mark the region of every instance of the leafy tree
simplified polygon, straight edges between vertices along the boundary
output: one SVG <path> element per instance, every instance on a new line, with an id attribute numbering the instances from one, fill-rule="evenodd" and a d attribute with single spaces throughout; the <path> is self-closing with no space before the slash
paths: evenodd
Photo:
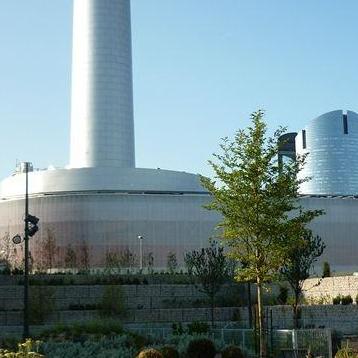
<path id="1" fill-rule="evenodd" d="M 326 261 L 324 262 L 323 263 L 323 271 L 322 276 L 323 278 L 328 277 L 332 276 L 331 275 L 330 266 L 328 262 Z"/>
<path id="2" fill-rule="evenodd" d="M 210 301 L 211 307 L 211 319 L 212 327 L 214 324 L 214 317 L 215 299 L 222 285 L 228 278 L 228 264 L 225 256 L 223 247 L 219 246 L 217 242 L 213 241 L 209 247 L 198 250 L 194 250 L 185 254 L 184 260 L 189 272 L 197 277 L 201 285 L 202 286 L 198 289 L 207 295 Z"/>
<path id="3" fill-rule="evenodd" d="M 285 131 L 282 127 L 276 131 L 272 137 L 267 138 L 266 133 L 267 129 L 263 117 L 263 111 L 259 110 L 251 115 L 252 123 L 246 130 L 239 130 L 232 141 L 226 138 L 221 145 L 222 154 L 214 154 L 214 160 L 209 162 L 214 172 L 214 179 L 202 177 L 203 186 L 212 194 L 212 202 L 206 207 L 211 210 L 216 210 L 222 214 L 222 220 L 219 226 L 222 230 L 222 235 L 229 249 L 230 256 L 240 262 L 246 262 L 245 266 L 236 271 L 236 279 L 248 281 L 255 280 L 257 289 L 260 348 L 260 356 L 266 356 L 266 341 L 264 331 L 263 296 L 263 283 L 273 279 L 282 265 L 291 243 L 310 221 L 323 212 L 319 210 L 304 210 L 298 201 L 298 191 L 301 184 L 309 178 L 297 178 L 305 162 L 305 156 L 299 156 L 296 161 L 285 162 L 279 165 L 277 160 L 279 149 L 282 144 L 279 139 Z"/>
<path id="4" fill-rule="evenodd" d="M 175 252 L 170 251 L 167 256 L 167 268 L 169 273 L 172 274 L 177 270 L 178 264 L 176 254 Z"/>
<path id="5" fill-rule="evenodd" d="M 297 241 L 297 245 L 292 247 L 288 255 L 285 265 L 280 269 L 283 276 L 288 282 L 293 290 L 294 296 L 293 308 L 294 318 L 294 324 L 295 328 L 298 328 L 298 324 L 299 312 L 298 307 L 302 294 L 303 283 L 308 277 L 313 264 L 322 254 L 325 248 L 325 245 L 319 236 L 314 236 L 310 230 L 308 229 L 301 239 Z"/>

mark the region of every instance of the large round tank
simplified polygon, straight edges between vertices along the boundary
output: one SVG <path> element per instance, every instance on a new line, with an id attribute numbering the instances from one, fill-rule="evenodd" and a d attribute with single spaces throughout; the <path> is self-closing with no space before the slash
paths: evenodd
<path id="1" fill-rule="evenodd" d="M 71 141 L 70 166 L 74 168 L 89 167 L 135 167 L 132 75 L 131 35 L 130 0 L 74 0 L 73 31 L 72 93 L 71 114 Z"/>
<path id="2" fill-rule="evenodd" d="M 296 137 L 296 152 L 298 155 L 307 154 L 307 162 L 303 170 L 300 174 L 300 178 L 307 177 L 311 177 L 312 179 L 302 184 L 300 190 L 302 194 L 327 195 L 358 195 L 358 189 L 358 114 L 349 110 L 345 115 L 342 110 L 338 110 L 326 113 L 312 120 Z"/>

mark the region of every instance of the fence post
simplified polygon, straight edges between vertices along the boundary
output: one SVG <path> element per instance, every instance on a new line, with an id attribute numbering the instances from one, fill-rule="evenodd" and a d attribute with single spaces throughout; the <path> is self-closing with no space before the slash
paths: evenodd
<path id="1" fill-rule="evenodd" d="M 297 350 L 298 348 L 298 344 L 297 331 L 298 330 L 294 329 L 292 331 L 292 344 L 293 350 Z"/>

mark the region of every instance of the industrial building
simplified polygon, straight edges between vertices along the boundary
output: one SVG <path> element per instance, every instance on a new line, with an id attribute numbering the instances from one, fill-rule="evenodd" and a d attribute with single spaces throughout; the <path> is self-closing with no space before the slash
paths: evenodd
<path id="1" fill-rule="evenodd" d="M 179 263 L 183 261 L 183 252 L 207 245 L 218 219 L 217 214 L 209 212 L 202 207 L 209 199 L 207 192 L 202 188 L 197 175 L 181 172 L 153 169 L 135 168 L 132 73 L 130 0 L 74 0 L 73 23 L 73 44 L 70 165 L 63 169 L 33 170 L 29 176 L 30 212 L 41 219 L 40 232 L 31 240 L 30 247 L 35 261 L 39 262 L 44 241 L 49 234 L 54 237 L 58 247 L 56 266 L 62 266 L 68 246 L 78 252 L 85 244 L 89 251 L 91 266 L 103 266 L 107 252 L 129 252 L 138 259 L 140 245 L 137 237 L 142 237 L 143 256 L 151 255 L 155 267 L 165 267 L 168 253 L 175 253 Z M 21 165 L 14 174 L 0 184 L 0 238 L 7 233 L 11 236 L 23 232 L 25 177 Z"/>
<path id="2" fill-rule="evenodd" d="M 35 262 L 40 262 L 44 241 L 51 235 L 56 245 L 56 267 L 64 267 L 66 253 L 70 247 L 79 255 L 86 250 L 91 267 L 104 267 L 107 253 L 130 253 L 134 259 L 128 265 L 138 266 L 139 255 L 151 257 L 153 268 L 165 268 L 169 253 L 175 253 L 180 265 L 183 261 L 184 252 L 207 245 L 209 238 L 213 236 L 220 217 L 217 213 L 204 209 L 203 205 L 209 202 L 210 196 L 200 183 L 198 175 L 168 170 L 136 168 L 135 163 L 130 0 L 74 0 L 71 123 L 71 141 L 69 166 L 61 169 L 32 170 L 29 174 L 30 213 L 40 218 L 40 232 L 30 240 L 30 249 Z M 301 175 L 313 177 L 301 187 L 302 203 L 305 208 L 325 209 L 326 214 L 312 222 L 312 230 L 321 236 L 327 246 L 321 261 L 328 260 L 333 270 L 343 272 L 358 271 L 358 199 L 358 155 L 358 115 L 353 112 L 333 111 L 312 120 L 300 133 L 289 133 L 285 135 L 286 143 L 282 148 L 278 160 L 293 159 L 298 155 L 308 153 L 307 164 Z M 25 182 L 24 167 L 20 165 L 14 173 L 0 183 L 0 237 L 11 236 L 23 232 Z"/>

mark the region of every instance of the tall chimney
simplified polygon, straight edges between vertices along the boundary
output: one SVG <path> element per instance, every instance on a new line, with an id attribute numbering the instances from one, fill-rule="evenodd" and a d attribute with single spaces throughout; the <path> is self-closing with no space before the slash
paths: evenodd
<path id="1" fill-rule="evenodd" d="M 74 0 L 73 30 L 71 130 L 70 167 L 76 168 L 87 167 L 135 167 L 132 69 L 131 34 L 130 0 Z"/>

